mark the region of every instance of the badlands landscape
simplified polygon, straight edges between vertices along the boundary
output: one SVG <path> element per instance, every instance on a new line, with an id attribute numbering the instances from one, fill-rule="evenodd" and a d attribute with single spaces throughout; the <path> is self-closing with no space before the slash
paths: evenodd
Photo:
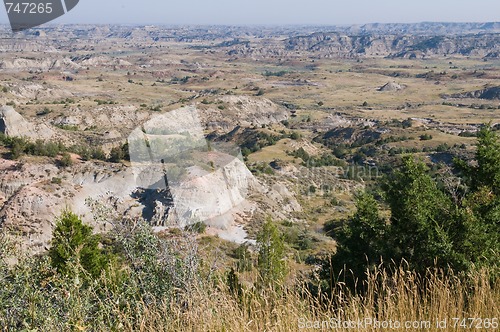
<path id="1" fill-rule="evenodd" d="M 0 228 L 18 241 L 27 252 L 43 256 L 52 245 L 53 231 L 63 211 L 71 211 L 103 237 L 121 224 L 143 221 L 161 238 L 174 239 L 195 228 L 194 237 L 206 262 L 217 261 L 215 270 L 222 271 L 244 261 L 247 254 L 256 262 L 260 231 L 267 220 L 273 220 L 280 234 L 291 275 L 307 275 L 321 266 L 318 259 L 335 252 L 342 224 L 360 208 L 356 198 L 362 192 L 370 192 L 380 204 L 381 215 L 389 219 L 393 206 L 385 202 L 380 183 L 401 168 L 408 153 L 427 166 L 433 177 L 443 175 L 437 186 L 459 196 L 460 186 L 455 184 L 454 161 L 475 159 L 478 130 L 486 126 L 495 134 L 500 128 L 500 23 L 421 23 L 417 24 L 372 24 L 352 26 L 289 26 L 281 27 L 74 25 L 49 25 L 14 34 L 2 27 L 0 36 Z M 251 270 L 238 270 L 244 284 L 253 282 Z M 84 318 L 72 327 L 86 325 Z M 263 330 L 260 324 L 250 329 Z"/>
<path id="2" fill-rule="evenodd" d="M 50 238 L 55 218 L 67 206 L 99 229 L 107 228 L 95 206 L 104 206 L 115 219 L 143 217 L 157 225 L 167 225 L 168 213 L 156 215 L 155 206 L 169 206 L 169 195 L 146 198 L 134 174 L 127 143 L 131 132 L 148 122 L 162 122 L 161 114 L 185 107 L 194 107 L 208 143 L 224 142 L 242 150 L 240 161 L 232 174 L 236 178 L 248 178 L 248 191 L 244 204 L 224 207 L 225 222 L 203 218 L 214 233 L 233 240 L 230 229 L 241 226 L 251 235 L 265 216 L 296 223 L 315 240 L 324 241 L 321 224 L 350 210 L 354 191 L 370 183 L 363 175 L 380 176 L 405 149 L 413 149 L 431 162 L 449 162 L 454 154 L 468 154 L 474 142 L 473 134 L 481 124 L 499 122 L 500 89 L 499 84 L 500 24 L 425 24 L 414 25 L 371 25 L 348 27 L 286 28 L 110 26 L 58 26 L 36 29 L 12 36 L 5 30 L 0 52 L 1 84 L 1 131 L 7 136 L 63 145 L 70 155 L 71 166 L 62 167 L 59 162 L 63 154 L 40 156 L 22 153 L 14 158 L 4 148 L 0 177 L 1 225 L 22 235 L 34 247 L 42 250 Z M 209 201 L 209 183 L 186 194 Z M 324 157 L 331 160 L 324 165 L 310 165 Z M 245 238 L 240 235 L 233 238 L 241 243 Z M 422 134 L 433 139 L 422 140 Z"/>

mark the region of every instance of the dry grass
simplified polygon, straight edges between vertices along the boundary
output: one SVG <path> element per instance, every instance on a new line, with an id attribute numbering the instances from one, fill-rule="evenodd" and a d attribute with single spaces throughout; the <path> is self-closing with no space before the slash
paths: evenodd
<path id="1" fill-rule="evenodd" d="M 294 157 L 287 154 L 285 151 L 289 150 L 293 150 L 290 143 L 290 139 L 285 139 L 277 142 L 277 144 L 265 147 L 261 150 L 254 153 L 250 154 L 248 158 L 250 162 L 269 162 L 278 159 L 283 161 L 294 162 Z"/>
<path id="2" fill-rule="evenodd" d="M 289 331 L 306 330 L 329 330 L 343 322 L 357 322 L 375 318 L 380 322 L 399 322 L 403 326 L 399 330 L 464 331 L 453 318 L 498 318 L 500 314 L 498 303 L 500 299 L 500 280 L 491 285 L 490 276 L 487 271 L 478 272 L 470 276 L 470 284 L 465 283 L 455 275 L 445 276 L 438 272 L 432 272 L 423 280 L 419 280 L 415 274 L 400 269 L 391 276 L 382 270 L 370 275 L 365 296 L 355 296 L 340 284 L 337 288 L 334 295 L 326 305 L 309 295 L 301 296 L 304 290 L 269 291 L 258 294 L 247 292 L 240 303 L 225 287 L 204 287 L 196 289 L 185 303 L 181 307 L 176 303 L 148 306 L 140 315 L 139 321 L 129 321 L 128 317 L 123 317 L 123 329 L 131 331 Z M 333 328 L 337 331 L 351 330 L 364 331 L 385 330 L 372 325 L 362 325 L 355 328 Z M 405 322 L 419 324 L 422 328 L 404 328 Z M 446 328 L 438 328 L 436 324 L 446 319 Z M 321 325 L 314 329 L 314 322 Z"/>

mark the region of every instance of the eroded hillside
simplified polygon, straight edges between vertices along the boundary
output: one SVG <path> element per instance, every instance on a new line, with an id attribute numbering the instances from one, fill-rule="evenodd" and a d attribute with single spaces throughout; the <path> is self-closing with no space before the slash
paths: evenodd
<path id="1" fill-rule="evenodd" d="M 55 220 L 62 210 L 69 207 L 99 231 L 107 231 L 117 220 L 143 218 L 162 232 L 179 225 L 178 220 L 208 224 L 207 234 L 240 243 L 254 238 L 258 224 L 268 216 L 300 230 L 300 235 L 288 235 L 291 245 L 306 253 L 321 251 L 334 243 L 323 231 L 324 222 L 343 217 L 352 210 L 354 193 L 386 174 L 399 162 L 401 154 L 412 151 L 437 168 L 448 166 L 455 156 L 470 156 L 476 130 L 484 123 L 499 124 L 498 80 L 500 76 L 499 24 L 369 25 L 357 27 L 244 28 L 198 27 L 63 26 L 38 28 L 0 43 L 0 89 L 2 146 L 0 168 L 0 224 L 25 238 L 29 244 L 42 251 L 49 241 Z M 182 140 L 196 145 L 195 154 L 172 153 L 165 145 Z M 131 146 L 131 134 L 141 138 L 150 164 L 146 164 Z M 189 121 L 188 113 L 174 113 L 187 108 L 196 110 L 196 121 Z M 184 129 L 171 131 L 170 123 Z M 185 130 L 195 123 L 196 131 Z"/>

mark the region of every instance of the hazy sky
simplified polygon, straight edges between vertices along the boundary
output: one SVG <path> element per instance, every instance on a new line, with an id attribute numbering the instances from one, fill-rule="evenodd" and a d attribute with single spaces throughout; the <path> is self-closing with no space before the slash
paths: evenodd
<path id="1" fill-rule="evenodd" d="M 500 0 L 349 0 L 343 1 L 329 0 L 174 0 L 80 0 L 79 4 L 69 13 L 54 22 L 59 23 L 108 23 L 171 24 L 321 24 L 327 25 L 368 23 L 437 21 L 442 22 L 471 22 L 500 21 Z M 6 10 L 0 10 L 0 22 L 7 23 Z"/>

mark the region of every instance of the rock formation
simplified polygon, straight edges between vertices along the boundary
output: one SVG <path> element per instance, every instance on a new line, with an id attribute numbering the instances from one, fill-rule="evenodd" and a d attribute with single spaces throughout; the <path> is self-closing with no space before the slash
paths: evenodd
<path id="1" fill-rule="evenodd" d="M 378 91 L 385 92 L 392 92 L 402 90 L 404 87 L 394 82 L 389 82 L 387 83 L 378 89 Z"/>
<path id="2" fill-rule="evenodd" d="M 4 106 L 0 108 L 0 132 L 1 132 L 8 136 L 26 137 L 32 139 L 47 139 L 53 136 L 54 132 L 46 125 L 34 125 L 25 120 L 25 119 L 10 106 Z"/>
<path id="3" fill-rule="evenodd" d="M 472 98 L 476 99 L 495 100 L 500 100 L 500 86 L 496 86 L 492 87 L 486 87 L 486 88 L 474 91 L 454 94 L 450 95 L 445 95 L 442 97 L 447 98 Z"/>

